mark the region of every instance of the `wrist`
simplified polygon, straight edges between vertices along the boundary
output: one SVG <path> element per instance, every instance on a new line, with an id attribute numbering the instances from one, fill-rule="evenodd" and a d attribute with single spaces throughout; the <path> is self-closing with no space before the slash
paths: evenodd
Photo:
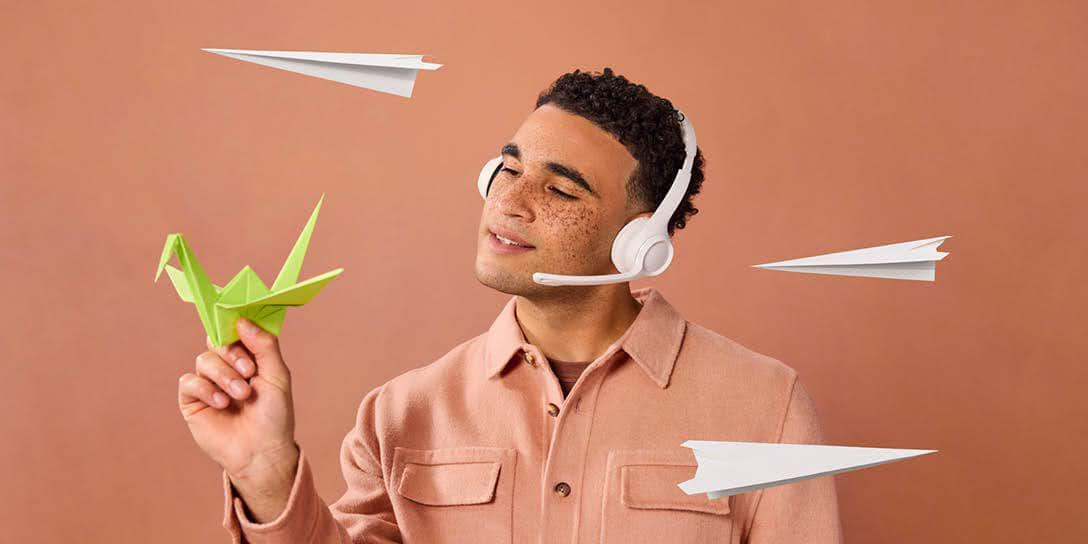
<path id="1" fill-rule="evenodd" d="M 236 471 L 226 471 L 232 483 L 244 496 L 271 498 L 286 496 L 289 492 L 292 486 L 297 472 L 300 453 L 299 447 L 293 441 L 288 445 L 276 448 L 255 455 L 243 469 Z"/>

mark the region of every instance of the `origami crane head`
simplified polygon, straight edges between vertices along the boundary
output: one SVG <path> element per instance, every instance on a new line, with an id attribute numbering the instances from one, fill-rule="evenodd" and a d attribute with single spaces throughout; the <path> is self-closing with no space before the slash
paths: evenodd
<path id="1" fill-rule="evenodd" d="M 288 306 L 303 306 L 321 291 L 328 282 L 344 271 L 341 267 L 297 283 L 300 271 L 324 196 L 322 196 L 271 287 L 267 287 L 250 267 L 246 266 L 223 287 L 212 284 L 197 260 L 191 248 L 180 233 L 168 234 L 155 277 L 156 283 L 165 268 L 181 300 L 194 304 L 205 329 L 213 344 L 218 347 L 238 340 L 235 324 L 239 317 L 245 317 L 270 333 L 279 335 Z M 166 264 L 174 254 L 178 259 L 180 269 Z"/>

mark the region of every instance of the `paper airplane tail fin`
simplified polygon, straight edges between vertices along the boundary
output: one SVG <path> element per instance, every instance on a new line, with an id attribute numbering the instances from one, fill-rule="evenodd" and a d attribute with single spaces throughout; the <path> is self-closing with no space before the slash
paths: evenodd
<path id="1" fill-rule="evenodd" d="M 702 482 L 697 479 L 693 478 L 679 483 L 676 485 L 685 493 L 689 495 L 695 494 L 701 492 L 700 489 L 701 487 L 705 487 Z"/>
<path id="2" fill-rule="evenodd" d="M 951 237 L 951 235 L 942 236 L 919 241 L 918 245 L 913 246 L 910 250 L 911 253 L 918 253 L 935 258 L 932 260 L 941 260 L 949 254 L 948 252 L 937 251 L 937 249 L 946 239 Z"/>
<path id="3" fill-rule="evenodd" d="M 297 282 L 313 230 L 325 195 L 322 194 L 308 221 L 284 263 L 271 288 L 273 292 L 282 290 Z"/>

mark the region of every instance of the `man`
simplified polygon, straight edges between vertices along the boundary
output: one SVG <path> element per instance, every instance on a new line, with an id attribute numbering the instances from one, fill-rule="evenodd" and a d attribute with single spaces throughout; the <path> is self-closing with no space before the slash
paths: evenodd
<path id="1" fill-rule="evenodd" d="M 631 292 L 628 283 L 582 286 L 545 286 L 532 281 L 532 272 L 584 275 L 616 273 L 609 254 L 615 234 L 632 218 L 652 215 L 685 157 L 680 121 L 671 103 L 605 68 L 604 73 L 566 73 L 538 97 L 537 106 L 502 150 L 504 160 L 487 193 L 480 224 L 476 274 L 481 283 L 512 296 L 488 331 L 461 344 L 435 362 L 393 378 L 363 397 L 353 427 L 342 442 L 340 461 L 348 490 L 329 506 L 318 496 L 306 455 L 294 440 L 290 374 L 274 336 L 240 320 L 240 342 L 199 355 L 195 372 L 181 376 L 179 406 L 198 445 L 222 467 L 225 503 L 223 524 L 236 543 L 486 542 L 490 543 L 841 542 L 835 487 L 829 476 L 715 500 L 683 493 L 676 484 L 692 477 L 696 465 L 691 451 L 679 445 L 686 439 L 819 443 L 821 438 L 813 403 L 791 368 L 683 318 L 653 287 Z M 703 184 L 702 155 L 698 152 L 685 198 L 669 222 L 670 235 L 698 210 L 689 202 Z"/>

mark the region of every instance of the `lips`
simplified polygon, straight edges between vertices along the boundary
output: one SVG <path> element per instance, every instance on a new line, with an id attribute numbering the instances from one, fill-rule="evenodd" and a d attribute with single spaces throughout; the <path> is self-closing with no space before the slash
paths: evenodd
<path id="1" fill-rule="evenodd" d="M 531 248 L 536 247 L 514 232 L 497 226 L 492 226 L 488 228 L 491 234 L 492 234 L 501 242 L 512 247 L 516 247 Z"/>

